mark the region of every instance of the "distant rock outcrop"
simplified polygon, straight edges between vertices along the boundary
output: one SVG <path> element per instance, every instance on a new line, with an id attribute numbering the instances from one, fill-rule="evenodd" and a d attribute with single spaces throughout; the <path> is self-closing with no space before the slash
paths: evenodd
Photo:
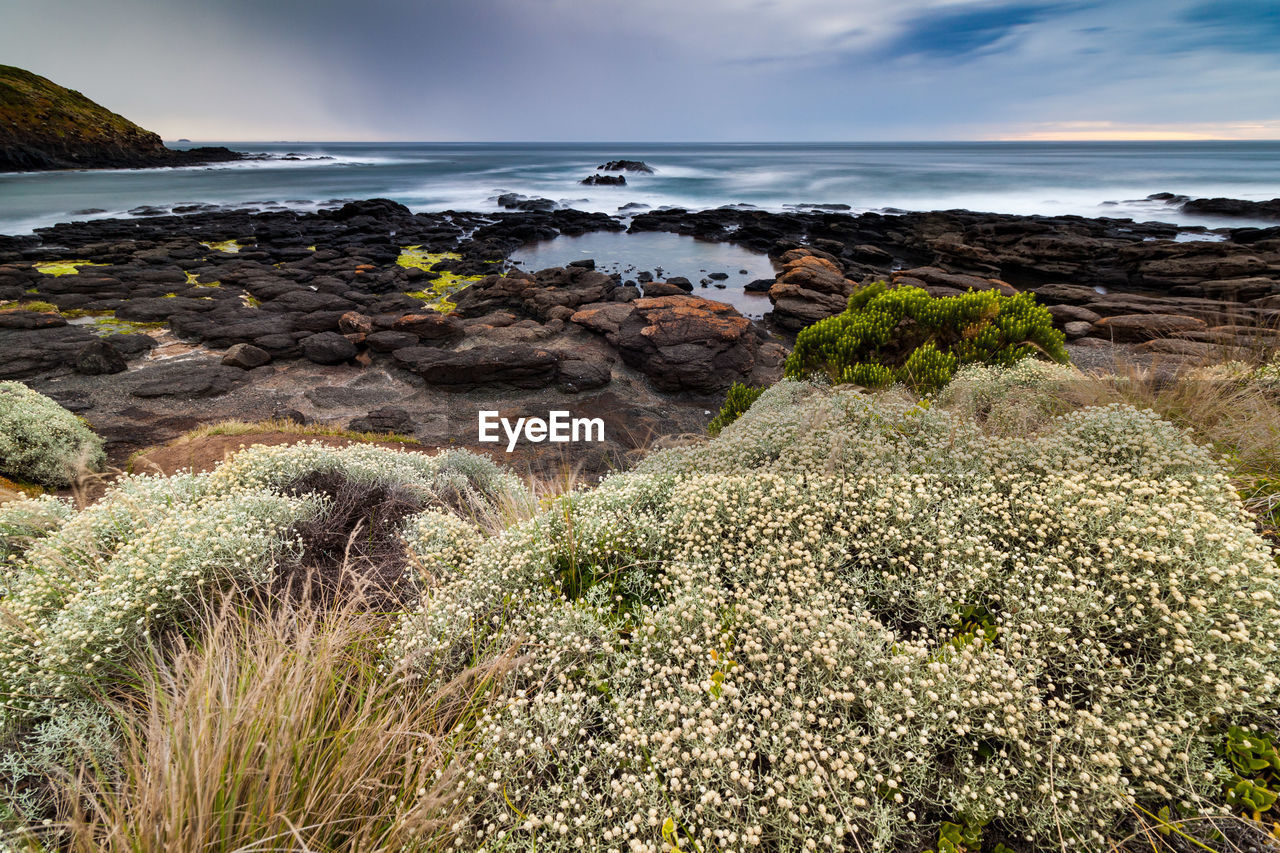
<path id="1" fill-rule="evenodd" d="M 11 66 L 0 65 L 0 172 L 96 168 L 137 168 L 186 165 L 242 159 L 243 155 L 224 148 L 199 148 L 181 151 L 165 148 L 159 136 L 108 110 L 75 91 L 67 89 L 33 73 Z"/>

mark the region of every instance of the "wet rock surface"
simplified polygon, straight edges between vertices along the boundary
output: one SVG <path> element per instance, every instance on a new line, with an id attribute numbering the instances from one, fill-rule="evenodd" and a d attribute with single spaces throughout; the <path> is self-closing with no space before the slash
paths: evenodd
<path id="1" fill-rule="evenodd" d="M 1196 229 L 1127 220 L 1012 216 L 956 211 L 886 215 L 806 208 L 780 214 L 740 207 L 695 212 L 667 208 L 635 214 L 629 221 L 573 210 L 414 214 L 393 200 L 371 199 L 312 214 L 201 210 L 188 215 L 68 223 L 0 241 L 0 329 L 0 378 L 18 378 L 71 399 L 118 448 L 137 448 L 200 422 L 226 418 L 263 419 L 280 410 L 343 425 L 389 407 L 408 413 L 412 435 L 425 442 L 474 446 L 477 407 L 540 415 L 553 408 L 608 410 L 613 424 L 649 422 L 658 434 L 702 430 L 729 383 L 776 380 L 791 336 L 809 324 L 840 312 L 856 286 L 881 279 L 944 296 L 976 289 L 1035 293 L 1067 335 L 1079 364 L 1100 365 L 1111 359 L 1192 361 L 1231 347 L 1269 345 L 1280 322 L 1280 228 Z M 636 287 L 583 263 L 534 273 L 502 269 L 507 254 L 530 240 L 628 228 L 731 242 L 768 254 L 781 270 L 774 280 L 752 281 L 751 288 L 768 292 L 773 311 L 759 324 L 723 304 L 688 293 L 689 282 L 642 276 Z M 445 274 L 472 277 L 469 285 L 453 294 L 450 314 L 432 310 L 417 293 Z M 405 246 L 446 258 L 427 271 L 399 264 Z M 75 274 L 43 266 L 77 262 Z M 23 303 L 48 303 L 52 308 L 24 309 Z"/>

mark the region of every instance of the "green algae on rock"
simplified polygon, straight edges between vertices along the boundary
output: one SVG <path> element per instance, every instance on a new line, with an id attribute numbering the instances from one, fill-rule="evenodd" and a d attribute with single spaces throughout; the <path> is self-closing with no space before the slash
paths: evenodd
<path id="1" fill-rule="evenodd" d="M 61 261 L 41 262 L 34 264 L 34 268 L 43 274 L 57 277 L 78 274 L 81 267 L 108 266 L 104 264 L 96 263 L 86 260 L 67 260 Z"/>
<path id="2" fill-rule="evenodd" d="M 456 308 L 456 304 L 449 299 L 450 296 L 484 277 L 483 275 L 462 275 L 449 271 L 439 271 L 432 269 L 441 262 L 461 260 L 462 256 L 454 252 L 432 253 L 424 251 L 420 245 L 404 246 L 397 260 L 397 265 L 406 268 L 414 268 L 434 273 L 438 278 L 431 280 L 428 287 L 417 291 L 406 291 L 406 295 L 423 300 L 428 307 L 441 313 L 448 313 Z"/>

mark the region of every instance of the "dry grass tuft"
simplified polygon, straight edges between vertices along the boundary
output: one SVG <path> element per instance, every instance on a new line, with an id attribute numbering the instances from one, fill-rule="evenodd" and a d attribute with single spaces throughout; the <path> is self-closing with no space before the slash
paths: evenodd
<path id="1" fill-rule="evenodd" d="M 428 850 L 443 848 L 451 820 L 446 791 L 461 766 L 449 729 L 465 709 L 475 707 L 488 682 L 484 678 L 436 698 L 406 688 L 400 673 L 379 671 L 379 647 L 390 623 L 353 595 L 330 610 L 316 610 L 280 596 L 267 613 L 247 604 L 254 596 L 232 595 L 185 638 L 148 656 L 127 696 L 106 698 L 123 729 L 120 775 L 92 774 L 75 781 L 70 800 L 81 805 L 61 827 L 66 849 L 74 851 L 193 851 L 282 850 L 337 851 Z"/>
<path id="2" fill-rule="evenodd" d="M 282 433 L 295 435 L 340 437 L 355 441 L 370 442 L 386 442 L 412 444 L 418 443 L 413 437 L 400 434 L 352 431 L 335 425 L 323 424 L 301 424 L 288 420 L 268 419 L 256 422 L 234 421 L 224 421 L 199 427 L 187 433 L 179 440 L 204 437 L 214 435 L 243 435 L 265 433 Z"/>

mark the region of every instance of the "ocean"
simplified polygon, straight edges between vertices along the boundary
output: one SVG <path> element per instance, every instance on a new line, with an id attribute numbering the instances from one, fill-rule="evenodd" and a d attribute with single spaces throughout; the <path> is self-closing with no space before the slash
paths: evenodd
<path id="1" fill-rule="evenodd" d="M 262 210 L 289 208 L 311 211 L 355 198 L 389 197 L 417 211 L 497 211 L 499 194 L 510 193 L 545 198 L 580 209 L 616 213 L 666 206 L 702 209 L 737 204 L 778 211 L 805 204 L 845 204 L 853 211 L 964 209 L 1013 214 L 1109 216 L 1213 227 L 1271 223 L 1186 215 L 1167 203 L 1146 198 L 1161 191 L 1201 198 L 1219 196 L 1256 200 L 1280 197 L 1280 142 L 1042 142 L 794 144 L 307 143 L 221 143 L 233 149 L 267 154 L 268 159 L 209 166 L 157 169 L 0 174 L 0 233 L 21 234 L 55 222 L 135 215 L 205 204 Z M 656 170 L 653 175 L 626 173 L 627 186 L 585 186 L 579 183 L 605 161 L 622 158 L 645 161 Z"/>

